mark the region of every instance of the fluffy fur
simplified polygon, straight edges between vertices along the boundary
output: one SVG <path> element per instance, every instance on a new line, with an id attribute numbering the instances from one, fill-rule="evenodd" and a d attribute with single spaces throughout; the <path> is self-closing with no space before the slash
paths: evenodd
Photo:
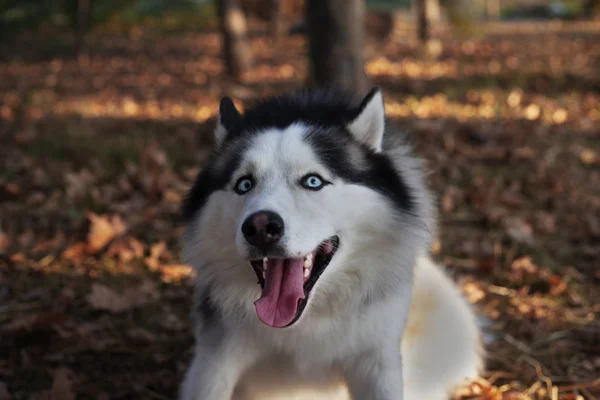
<path id="1" fill-rule="evenodd" d="M 180 400 L 281 399 L 444 400 L 456 386 L 476 376 L 481 365 L 480 340 L 473 312 L 443 271 L 426 256 L 434 226 L 434 207 L 423 182 L 420 164 L 402 138 L 384 133 L 385 121 L 382 95 L 376 88 L 360 102 L 334 91 L 316 91 L 291 94 L 261 102 L 241 115 L 227 97 L 221 102 L 214 155 L 199 176 L 183 208 L 188 227 L 182 240 L 184 260 L 195 267 L 197 282 L 194 312 L 196 351 L 181 388 Z M 279 329 L 264 325 L 258 318 L 253 304 L 262 294 L 249 260 L 256 252 L 241 233 L 241 224 L 250 215 L 261 210 L 273 210 L 285 220 L 285 234 L 280 242 L 286 257 L 300 257 L 313 251 L 322 241 L 337 234 L 340 246 L 309 294 L 304 311 L 292 325 Z M 297 181 L 312 172 L 332 183 L 317 191 L 306 190 Z M 243 196 L 235 192 L 235 185 L 243 176 L 253 176 L 253 188 Z"/>

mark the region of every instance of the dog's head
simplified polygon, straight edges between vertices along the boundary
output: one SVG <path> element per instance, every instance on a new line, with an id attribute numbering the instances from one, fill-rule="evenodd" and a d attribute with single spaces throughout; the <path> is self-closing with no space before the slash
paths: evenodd
<path id="1" fill-rule="evenodd" d="M 339 307 L 381 295 L 391 286 L 409 278 L 415 255 L 425 247 L 431 207 L 422 184 L 417 161 L 411 157 L 405 146 L 396 146 L 394 151 L 383 150 L 385 116 L 382 94 L 374 88 L 362 101 L 353 103 L 348 96 L 332 91 L 306 92 L 268 99 L 241 114 L 228 97 L 222 98 L 215 136 L 215 152 L 199 176 L 184 205 L 184 215 L 189 225 L 183 241 L 185 261 L 195 266 L 200 282 L 216 286 L 222 301 L 234 307 L 253 305 L 260 321 L 272 327 L 285 327 L 297 322 L 307 309 L 317 313 L 321 307 Z"/>

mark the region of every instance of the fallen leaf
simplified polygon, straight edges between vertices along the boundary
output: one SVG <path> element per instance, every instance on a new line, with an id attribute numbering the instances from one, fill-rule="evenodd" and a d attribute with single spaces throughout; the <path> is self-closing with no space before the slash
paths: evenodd
<path id="1" fill-rule="evenodd" d="M 7 193 L 14 196 L 18 195 L 21 191 L 21 188 L 17 183 L 11 182 L 4 184 L 4 188 Z"/>
<path id="2" fill-rule="evenodd" d="M 75 400 L 75 395 L 72 386 L 72 380 L 73 372 L 66 368 L 60 368 L 55 371 L 53 380 L 52 389 L 52 400 Z"/>
<path id="3" fill-rule="evenodd" d="M 78 262 L 83 258 L 87 251 L 87 243 L 79 242 L 66 249 L 62 254 L 62 257 L 66 259 L 74 262 Z"/>
<path id="4" fill-rule="evenodd" d="M 160 271 L 162 276 L 162 280 L 167 283 L 180 282 L 191 276 L 192 269 L 189 265 L 183 264 L 175 264 L 171 265 L 160 266 Z"/>
<path id="5" fill-rule="evenodd" d="M 134 328 L 127 330 L 126 335 L 131 339 L 136 342 L 147 344 L 152 343 L 156 341 L 156 335 L 144 329 L 137 328 Z"/>
<path id="6" fill-rule="evenodd" d="M 64 177 L 66 185 L 66 194 L 69 199 L 73 200 L 77 200 L 83 198 L 89 191 L 95 182 L 96 178 L 88 169 L 84 169 L 79 172 L 67 172 Z"/>
<path id="7" fill-rule="evenodd" d="M 178 192 L 177 191 L 168 189 L 164 193 L 164 197 L 166 201 L 173 204 L 178 205 L 181 203 L 182 199 L 182 195 Z"/>
<path id="8" fill-rule="evenodd" d="M 58 232 L 50 239 L 43 240 L 37 243 L 31 250 L 32 253 L 43 254 L 47 254 L 63 246 L 65 241 L 65 234 L 61 232 Z"/>
<path id="9" fill-rule="evenodd" d="M 161 241 L 154 244 L 150 247 L 150 256 L 146 257 L 144 261 L 147 267 L 152 271 L 156 271 L 160 267 L 160 263 L 159 259 L 166 251 L 167 247 L 165 241 Z"/>
<path id="10" fill-rule="evenodd" d="M 168 159 L 165 152 L 159 149 L 157 143 L 153 142 L 143 151 L 142 157 L 142 164 L 147 168 L 153 168 L 162 169 L 166 167 L 168 163 Z"/>
<path id="11" fill-rule="evenodd" d="M 534 243 L 533 230 L 530 225 L 521 219 L 516 217 L 510 217 L 505 220 L 505 227 L 507 235 L 515 241 L 519 243 L 522 243 L 530 245 Z"/>
<path id="12" fill-rule="evenodd" d="M 556 220 L 556 216 L 551 213 L 540 211 L 535 214 L 535 225 L 538 230 L 543 233 L 553 233 L 557 231 L 556 224 L 557 226 Z"/>
<path id="13" fill-rule="evenodd" d="M 566 283 L 564 279 L 559 276 L 555 275 L 551 275 L 548 279 L 548 281 L 551 287 L 550 292 L 551 296 L 558 296 L 564 293 L 567 289 Z"/>
<path id="14" fill-rule="evenodd" d="M 128 243 L 131 250 L 136 258 L 142 258 L 144 254 L 145 248 L 144 244 L 135 238 L 134 237 L 130 238 L 129 243 Z"/>
<path id="15" fill-rule="evenodd" d="M 453 211 L 456 202 L 456 198 L 458 194 L 458 190 L 455 186 L 450 186 L 444 193 L 441 200 L 442 208 L 442 210 L 446 213 Z"/>
<path id="16" fill-rule="evenodd" d="M 23 253 L 14 253 L 16 254 L 13 254 L 8 258 L 12 261 L 10 262 L 16 263 L 25 262 L 27 259 Z"/>
<path id="17" fill-rule="evenodd" d="M 7 385 L 3 382 L 0 381 L 0 400 L 12 400 L 12 397 L 8 391 Z"/>
<path id="18" fill-rule="evenodd" d="M 87 214 L 91 224 L 89 233 L 88 234 L 88 250 L 93 253 L 97 252 L 104 247 L 114 238 L 124 233 L 128 229 L 119 215 L 114 215 L 110 217 L 100 216 L 91 212 Z"/>
<path id="19" fill-rule="evenodd" d="M 514 108 L 518 107 L 521 103 L 523 93 L 520 91 L 516 90 L 512 92 L 511 92 L 509 96 L 507 98 L 507 102 L 510 107 Z"/>
<path id="20" fill-rule="evenodd" d="M 8 248 L 9 244 L 9 240 L 8 235 L 1 230 L 1 227 L 0 230 L 0 254 L 4 254 Z"/>
<path id="21" fill-rule="evenodd" d="M 64 324 L 66 320 L 66 315 L 54 312 L 45 312 L 39 314 L 20 316 L 22 317 L 15 317 L 10 323 L 6 324 L 3 328 L 10 332 L 30 332 L 35 330 L 40 331 L 46 331 L 51 329 L 56 326 Z"/>
<path id="22" fill-rule="evenodd" d="M 88 303 L 94 308 L 100 310 L 104 310 L 118 313 L 129 310 L 156 299 L 159 297 L 158 289 L 155 284 L 150 281 L 146 281 L 135 287 L 127 289 L 121 294 L 117 292 L 105 285 L 98 283 L 93 283 L 91 292 L 87 297 Z"/>
<path id="23" fill-rule="evenodd" d="M 161 241 L 151 246 L 150 253 L 150 257 L 157 259 L 165 252 L 166 248 L 166 243 L 165 241 Z"/>
<path id="24" fill-rule="evenodd" d="M 561 108 L 557 110 L 553 113 L 552 118 L 555 123 L 560 124 L 565 122 L 568 116 L 568 114 L 567 110 Z"/>
<path id="25" fill-rule="evenodd" d="M 436 255 L 440 253 L 442 249 L 442 245 L 439 239 L 437 239 L 432 243 L 431 248 L 431 252 Z"/>
<path id="26" fill-rule="evenodd" d="M 34 191 L 25 201 L 25 203 L 29 206 L 35 207 L 44 204 L 47 200 L 47 195 L 40 191 Z"/>
<path id="27" fill-rule="evenodd" d="M 474 304 L 480 301 L 486 297 L 485 293 L 478 282 L 468 282 L 463 285 L 463 290 L 469 303 Z"/>
<path id="28" fill-rule="evenodd" d="M 590 165 L 594 164 L 598 161 L 600 160 L 600 159 L 593 150 L 586 149 L 580 152 L 580 159 L 583 164 Z"/>
<path id="29" fill-rule="evenodd" d="M 35 235 L 33 231 L 29 229 L 24 232 L 18 236 L 17 241 L 18 245 L 22 248 L 27 248 L 31 246 L 35 241 Z"/>
<path id="30" fill-rule="evenodd" d="M 184 322 L 179 319 L 174 313 L 170 312 L 165 315 L 165 316 L 161 321 L 161 325 L 166 329 L 170 331 L 180 331 L 186 328 L 187 326 Z"/>
<path id="31" fill-rule="evenodd" d="M 141 242 L 136 239 L 132 237 L 128 237 L 121 240 L 116 241 L 111 244 L 107 252 L 107 256 L 117 256 L 122 263 L 126 263 L 136 258 L 142 258 L 144 254 L 144 246 Z"/>
<path id="32" fill-rule="evenodd" d="M 530 104 L 525 110 L 525 117 L 529 120 L 536 120 L 540 115 L 540 107 L 536 104 Z"/>
<path id="33" fill-rule="evenodd" d="M 88 303 L 94 308 L 103 310 L 107 310 L 115 312 L 120 312 L 133 307 L 122 295 L 120 295 L 108 287 L 102 284 L 94 283 L 92 286 L 92 291 L 87 297 Z"/>

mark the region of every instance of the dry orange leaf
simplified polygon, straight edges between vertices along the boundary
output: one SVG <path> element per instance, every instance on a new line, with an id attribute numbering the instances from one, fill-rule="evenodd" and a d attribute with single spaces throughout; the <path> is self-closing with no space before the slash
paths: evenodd
<path id="1" fill-rule="evenodd" d="M 80 243 L 76 243 L 65 250 L 62 254 L 63 258 L 76 262 L 80 260 L 85 255 L 87 248 L 87 244 L 82 242 L 78 242 Z"/>
<path id="2" fill-rule="evenodd" d="M 171 265 L 166 265 L 161 267 L 160 269 L 163 281 L 167 283 L 180 282 L 190 276 L 192 272 L 192 268 L 188 265 L 184 264 L 175 264 Z"/>
<path id="3" fill-rule="evenodd" d="M 9 240 L 8 235 L 3 232 L 0 229 L 0 254 L 3 254 L 7 249 L 9 245 Z"/>
<path id="4" fill-rule="evenodd" d="M 121 262 L 126 263 L 136 258 L 142 258 L 144 255 L 144 245 L 140 241 L 133 237 L 126 237 L 114 242 L 110 245 L 106 255 L 113 256 L 117 256 Z"/>
<path id="5" fill-rule="evenodd" d="M 114 238 L 121 235 L 127 230 L 127 227 L 119 215 L 114 215 L 110 217 L 104 216 L 100 216 L 91 212 L 87 214 L 91 224 L 89 233 L 88 234 L 88 250 L 93 253 L 98 251 L 104 247 Z"/>
<path id="6" fill-rule="evenodd" d="M 159 259 L 165 252 L 167 248 L 165 241 L 161 241 L 154 244 L 150 246 L 150 255 L 145 258 L 145 263 L 148 268 L 152 271 L 159 269 L 160 265 Z"/>
<path id="7" fill-rule="evenodd" d="M 595 152 L 589 149 L 586 149 L 580 152 L 580 159 L 582 163 L 587 165 L 591 165 L 595 163 L 600 160 L 600 159 L 596 154 Z"/>

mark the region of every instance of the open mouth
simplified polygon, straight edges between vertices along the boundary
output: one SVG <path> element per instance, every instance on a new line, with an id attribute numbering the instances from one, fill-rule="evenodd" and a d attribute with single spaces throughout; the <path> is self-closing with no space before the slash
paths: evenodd
<path id="1" fill-rule="evenodd" d="M 255 303 L 257 315 L 262 322 L 271 327 L 282 328 L 293 324 L 301 315 L 305 307 L 311 291 L 319 278 L 332 259 L 339 245 L 339 238 L 335 236 L 325 240 L 312 252 L 303 257 L 295 258 L 265 258 L 258 260 L 254 260 L 250 262 L 258 278 L 258 282 L 262 289 L 262 295 Z"/>

